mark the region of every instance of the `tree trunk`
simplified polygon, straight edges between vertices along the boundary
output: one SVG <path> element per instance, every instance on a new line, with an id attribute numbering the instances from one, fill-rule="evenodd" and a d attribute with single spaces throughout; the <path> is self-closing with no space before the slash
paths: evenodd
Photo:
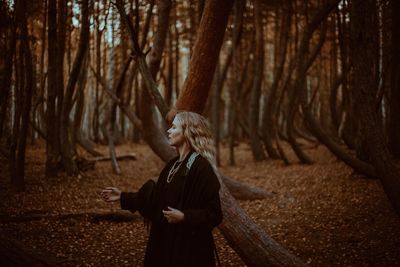
<path id="1" fill-rule="evenodd" d="M 220 192 L 224 217 L 224 221 L 220 228 L 223 234 L 229 243 L 242 258 L 245 263 L 249 266 L 303 266 L 304 264 L 274 241 L 265 234 L 248 216 L 235 201 L 221 180 L 222 187 Z M 206 100 L 211 84 L 210 77 L 213 77 L 213 72 L 207 78 L 208 82 L 198 78 L 211 69 L 214 71 L 217 60 L 220 47 L 216 42 L 205 41 L 203 38 L 212 36 L 214 39 L 219 34 L 218 39 L 222 41 L 230 8 L 228 4 L 223 1 L 216 1 L 210 0 L 206 2 L 204 13 L 200 25 L 198 38 L 193 53 L 190 64 L 188 76 L 185 82 L 184 91 L 180 96 L 175 107 L 179 110 L 188 110 L 201 113 L 205 105 Z M 222 31 L 215 32 L 212 27 L 212 23 L 204 25 L 209 15 L 212 18 L 219 17 L 214 22 L 224 25 Z M 212 49 L 204 46 L 218 47 L 217 53 Z M 199 53 L 200 47 L 209 53 Z M 204 70 L 204 64 L 208 66 L 208 70 Z M 192 71 L 198 68 L 198 72 Z M 174 110 L 168 114 L 173 114 Z"/>
<path id="2" fill-rule="evenodd" d="M 354 117 L 352 110 L 353 110 L 353 106 L 352 93 L 349 88 L 349 80 L 350 75 L 349 62 L 349 46 L 348 42 L 349 32 L 347 18 L 349 16 L 348 12 L 348 8 L 345 4 L 344 9 L 337 11 L 338 39 L 340 49 L 340 53 L 342 68 L 342 72 L 344 76 L 342 86 L 342 113 L 339 128 L 339 135 L 350 149 L 354 149 L 356 147 L 355 138 L 357 130 L 357 121 Z"/>
<path id="3" fill-rule="evenodd" d="M 259 124 L 260 104 L 261 90 L 263 77 L 264 53 L 264 49 L 262 13 L 262 6 L 260 0 L 255 0 L 254 9 L 253 7 L 256 40 L 255 44 L 254 65 L 254 75 L 250 99 L 249 118 L 248 116 L 249 124 L 250 136 L 250 141 L 253 157 L 257 161 L 265 160 L 266 158 L 261 141 L 259 135 Z"/>
<path id="4" fill-rule="evenodd" d="M 303 264 L 278 245 L 273 241 L 253 223 L 246 220 L 239 221 L 237 215 L 246 216 L 237 203 L 232 203 L 233 198 L 224 186 L 221 192 L 223 204 L 226 200 L 227 205 L 224 206 L 224 210 L 226 221 L 222 227 L 222 232 L 226 235 L 228 240 L 249 265 L 255 266 L 286 265 L 299 266 Z M 201 67 L 199 70 L 204 69 L 208 73 L 210 68 L 214 71 L 218 56 L 220 45 L 223 39 L 223 35 L 228 18 L 230 8 L 232 3 L 228 1 L 229 5 L 221 1 L 209 0 L 206 4 L 200 27 L 198 36 L 190 65 L 190 69 Z M 175 106 L 180 109 L 203 112 L 200 108 L 204 108 L 207 95 L 209 91 L 213 72 L 211 72 L 211 76 L 206 77 L 208 81 L 205 88 L 204 80 L 198 79 L 198 77 L 190 78 L 198 73 L 189 71 L 188 79 L 192 79 L 191 83 L 186 83 L 185 90 L 177 101 L 180 105 Z M 223 30 L 220 31 L 221 36 L 216 37 L 215 28 L 221 28 L 220 22 L 223 22 Z M 219 43 L 204 40 L 209 37 L 219 40 Z M 119 4 L 120 15 L 124 15 L 124 11 Z M 200 47 L 211 54 L 202 53 Z M 260 241 L 254 244 L 255 237 Z M 202 96 L 197 100 L 195 96 Z M 197 62 L 202 64 L 193 64 L 193 62 Z M 228 205 L 232 210 L 226 209 Z M 150 78 L 146 75 L 143 79 Z M 241 229 L 237 232 L 238 225 Z M 226 196 L 230 197 L 230 200 L 226 199 Z M 256 260 L 254 255 L 259 256 Z M 209 54 L 213 55 L 212 59 Z M 199 84 L 194 83 L 195 80 Z M 170 114 L 174 114 L 173 110 Z M 212 24 L 217 22 L 217 25 Z M 201 104 L 199 100 L 203 101 Z M 138 45 L 133 42 L 134 45 Z"/>
<path id="5" fill-rule="evenodd" d="M 293 133 L 294 129 L 293 123 L 297 110 L 298 102 L 306 92 L 305 84 L 307 71 L 315 59 L 318 53 L 315 53 L 322 47 L 322 43 L 315 47 L 314 51 L 310 52 L 309 49 L 309 44 L 313 34 L 317 28 L 333 9 L 337 6 L 338 0 L 330 0 L 316 13 L 308 24 L 303 33 L 297 57 L 296 77 L 292 88 L 291 89 L 291 94 L 289 107 L 288 126 L 288 135 L 289 141 L 296 154 L 303 163 L 309 164 L 313 162 L 300 148 L 296 141 Z M 325 33 L 320 37 L 324 38 Z"/>
<path id="6" fill-rule="evenodd" d="M 351 29 L 351 55 L 353 70 L 353 88 L 355 99 L 356 115 L 359 119 L 360 123 L 360 137 L 361 143 L 375 168 L 382 182 L 383 187 L 388 197 L 396 211 L 400 216 L 400 172 L 393 160 L 389 151 L 383 131 L 382 126 L 379 120 L 376 109 L 376 94 L 377 90 L 376 73 L 376 48 L 378 32 L 377 25 L 377 3 L 373 0 L 353 0 L 350 13 Z"/>
<path id="7" fill-rule="evenodd" d="M 188 69 L 187 77 L 184 83 L 181 94 L 175 104 L 175 108 L 170 113 L 166 119 L 171 122 L 177 110 L 186 110 L 190 109 L 200 114 L 204 109 L 218 60 L 219 53 L 222 43 L 229 15 L 233 2 L 230 0 L 206 0 L 204 9 L 199 26 L 196 39 Z M 196 87 L 196 90 L 189 90 Z"/>
<path id="8" fill-rule="evenodd" d="M 57 71 L 56 67 L 57 61 L 57 47 L 56 43 L 57 37 L 57 17 L 56 0 L 48 0 L 48 71 L 47 97 L 46 122 L 47 135 L 46 150 L 46 176 L 49 177 L 56 176 L 58 172 L 59 152 L 57 139 L 58 139 L 56 128 L 53 123 L 56 121 L 56 106 L 55 106 L 57 87 Z"/>
<path id="9" fill-rule="evenodd" d="M 220 68 L 219 64 L 217 62 L 217 66 L 214 75 L 213 81 L 211 87 L 211 121 L 212 129 L 214 137 L 214 142 L 216 150 L 216 159 L 218 167 L 220 165 L 220 161 L 219 157 L 220 151 L 219 149 L 220 145 L 220 126 L 221 128 L 220 119 L 220 113 L 221 89 L 220 85 L 221 81 Z"/>
<path id="10" fill-rule="evenodd" d="M 140 113 L 140 117 L 143 124 L 143 137 L 155 153 L 165 161 L 175 156 L 177 154 L 168 143 L 166 136 L 159 127 L 155 120 L 154 106 L 150 104 L 152 101 L 148 90 L 142 90 L 141 99 L 139 105 Z M 171 6 L 171 2 L 168 0 L 158 0 L 158 17 L 160 21 L 157 28 L 155 35 L 154 45 L 149 56 L 148 61 L 149 72 L 153 80 L 155 80 L 160 67 L 160 64 L 166 41 L 166 38 L 169 26 L 169 19 Z M 143 83 L 142 89 L 145 85 Z M 161 114 L 165 116 L 167 114 Z"/>
<path id="11" fill-rule="evenodd" d="M 99 136 L 100 118 L 99 110 L 100 106 L 99 91 L 99 82 L 96 78 L 94 106 L 93 125 L 93 137 L 95 142 L 99 142 L 100 140 Z M 95 42 L 96 40 L 96 73 L 101 76 L 101 43 L 103 32 L 104 29 L 100 30 L 99 27 L 100 27 L 100 23 L 97 18 L 96 20 L 96 24 L 97 28 Z"/>
<path id="12" fill-rule="evenodd" d="M 56 130 L 57 141 L 57 145 L 60 149 L 62 161 L 63 161 L 64 154 L 62 145 L 63 141 L 62 139 L 63 133 L 66 129 L 62 118 L 63 116 L 62 111 L 63 113 L 64 91 L 65 88 L 64 83 L 64 57 L 65 53 L 66 31 L 67 4 L 67 1 L 58 1 L 57 12 L 57 37 L 56 41 L 57 51 L 56 78 L 57 82 L 56 97 L 56 121 L 53 122 L 53 126 Z M 71 47 L 68 48 L 71 50 Z M 72 146 L 72 142 L 70 145 Z"/>
<path id="13" fill-rule="evenodd" d="M 400 123 L 398 118 L 398 114 L 400 114 L 400 26 L 400 1 L 391 0 L 391 10 L 392 14 L 391 31 L 391 48 L 392 50 L 390 54 L 391 60 L 391 71 L 389 112 L 388 134 L 389 142 L 389 148 L 391 152 L 396 158 L 400 158 Z"/>
<path id="14" fill-rule="evenodd" d="M 264 118 L 263 122 L 262 127 L 264 142 L 267 151 L 270 157 L 277 160 L 279 156 L 272 144 L 272 140 L 276 135 L 276 122 L 275 113 L 277 108 L 278 98 L 278 91 L 279 85 L 283 75 L 284 67 L 286 59 L 286 54 L 287 50 L 290 31 L 292 12 L 292 8 L 290 3 L 288 3 L 288 9 L 287 13 L 283 13 L 278 16 L 282 20 L 280 24 L 278 24 L 278 19 L 276 22 L 276 33 L 281 33 L 276 38 L 274 49 L 275 56 L 274 57 L 275 61 L 275 65 L 273 81 L 271 87 L 270 93 L 265 104 L 264 111 Z"/>
<path id="15" fill-rule="evenodd" d="M 76 84 L 79 76 L 89 42 L 89 7 L 88 0 L 82 0 L 82 26 L 80 34 L 79 45 L 78 49 L 72 68 L 68 82 L 64 99 L 62 105 L 61 117 L 60 132 L 60 146 L 62 154 L 62 161 L 65 169 L 69 175 L 74 175 L 78 173 L 78 169 L 74 159 L 75 155 L 75 149 L 73 141 L 73 137 L 72 128 L 69 122 L 69 115 L 72 108 L 72 97 L 74 93 Z"/>
<path id="16" fill-rule="evenodd" d="M 23 87 L 20 88 L 24 91 L 19 95 L 23 97 L 22 104 L 21 123 L 18 118 L 15 122 L 21 124 L 18 135 L 18 148 L 15 168 L 16 168 L 14 180 L 14 185 L 18 191 L 24 191 L 25 187 L 24 179 L 25 171 L 25 154 L 26 142 L 29 125 L 32 95 L 34 83 L 33 74 L 32 57 L 28 38 L 27 17 L 27 0 L 18 0 L 16 10 L 21 35 L 20 40 L 20 57 L 22 57 L 23 67 L 22 79 L 24 79 Z"/>
<path id="17" fill-rule="evenodd" d="M 0 91 L 0 140 L 1 142 L 6 124 L 6 118 L 9 99 L 11 87 L 11 83 L 13 70 L 13 58 L 15 51 L 16 38 L 15 33 L 15 25 L 12 19 L 11 15 L 7 14 L 7 6 L 3 1 L 0 5 L 0 11 L 3 18 L 2 18 L 5 22 L 6 30 L 0 33 L 1 42 L 0 53 L 0 57 L 5 60 L 0 60 L 0 88 L 2 88 Z"/>
<path id="18" fill-rule="evenodd" d="M 224 221 L 219 227 L 223 235 L 227 240 L 229 244 L 238 254 L 247 266 L 255 266 L 259 267 L 264 266 L 306 266 L 300 260 L 291 254 L 275 241 L 271 238 L 256 224 L 252 220 L 231 195 L 223 183 L 221 183 L 221 187 L 220 194 L 222 202 L 222 208 L 224 216 Z"/>

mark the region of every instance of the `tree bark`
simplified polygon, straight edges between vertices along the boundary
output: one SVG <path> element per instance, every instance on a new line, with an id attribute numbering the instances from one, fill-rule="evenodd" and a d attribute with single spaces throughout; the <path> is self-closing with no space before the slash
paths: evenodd
<path id="1" fill-rule="evenodd" d="M 303 33 L 297 57 L 296 77 L 291 92 L 288 120 L 288 135 L 289 141 L 296 154 L 303 163 L 309 164 L 313 162 L 300 148 L 295 139 L 294 134 L 293 122 L 297 111 L 298 101 L 302 98 L 301 94 L 305 94 L 305 84 L 307 71 L 317 56 L 316 50 L 309 52 L 309 44 L 313 34 L 320 24 L 337 5 L 339 1 L 337 0 L 330 0 L 316 13 L 308 24 Z M 321 49 L 318 46 L 314 49 Z"/>
<path id="2" fill-rule="evenodd" d="M 272 144 L 272 140 L 276 135 L 276 122 L 275 113 L 277 108 L 278 100 L 278 90 L 280 82 L 282 79 L 286 57 L 291 23 L 292 11 L 292 7 L 289 1 L 287 13 L 283 14 L 284 13 L 280 14 L 281 22 L 279 26 L 276 20 L 276 33 L 280 32 L 279 37 L 277 36 L 274 49 L 275 55 L 274 57 L 275 61 L 275 65 L 273 81 L 271 87 L 270 93 L 265 104 L 264 111 L 264 118 L 262 126 L 263 136 L 263 140 L 267 151 L 270 157 L 277 160 L 279 156 Z"/>
<path id="3" fill-rule="evenodd" d="M 220 119 L 220 115 L 221 89 L 220 85 L 221 83 L 220 64 L 217 63 L 217 66 L 215 71 L 213 80 L 211 86 L 211 121 L 212 129 L 214 137 L 214 142 L 216 150 L 216 158 L 217 164 L 219 167 L 220 163 L 219 157 L 220 153 L 219 146 L 220 148 L 220 126 L 221 128 Z"/>
<path id="4" fill-rule="evenodd" d="M 10 155 L 9 162 L 11 181 L 17 191 L 25 191 L 25 185 L 24 179 L 25 171 L 25 154 L 26 142 L 29 124 L 29 119 L 33 87 L 33 74 L 32 59 L 28 37 L 27 18 L 27 4 L 26 0 L 18 0 L 15 4 L 15 23 L 19 31 L 19 39 L 17 67 L 16 69 L 19 69 L 19 81 L 15 91 L 15 110 L 13 136 L 11 137 L 12 141 L 10 147 Z"/>
<path id="5" fill-rule="evenodd" d="M 6 14 L 8 12 L 5 1 L 0 4 L 0 12 L 2 15 L 2 19 L 4 24 L 5 30 L 0 32 L 1 42 L 1 50 L 0 55 L 4 60 L 0 60 L 0 88 L 2 88 L 0 91 L 0 140 L 2 139 L 6 123 L 5 124 L 6 119 L 7 109 L 9 101 L 9 97 L 11 88 L 11 82 L 13 70 L 13 58 L 15 51 L 16 40 L 15 25 L 12 18 L 10 14 Z"/>
<path id="6" fill-rule="evenodd" d="M 221 187 L 220 194 L 222 202 L 222 208 L 224 216 L 224 221 L 219 227 L 223 235 L 227 240 L 229 244 L 238 254 L 247 266 L 255 266 L 259 267 L 264 266 L 306 266 L 300 260 L 291 254 L 275 241 L 271 238 L 256 224 L 252 220 L 231 195 L 223 183 L 221 183 Z"/>
<path id="7" fill-rule="evenodd" d="M 156 124 L 154 116 L 154 107 L 148 103 L 155 102 L 162 116 L 165 117 L 168 109 L 165 104 L 159 91 L 156 84 L 155 79 L 158 72 L 164 48 L 169 22 L 169 14 L 171 6 L 171 2 L 168 0 L 160 0 L 158 4 L 159 20 L 163 23 L 159 23 L 155 36 L 154 45 L 149 58 L 149 62 L 147 63 L 137 41 L 137 34 L 125 12 L 123 2 L 118 0 L 117 5 L 119 11 L 122 18 L 126 24 L 130 34 L 130 38 L 134 52 L 135 58 L 138 63 L 139 69 L 143 77 L 144 86 L 146 86 L 148 90 L 143 90 L 139 107 L 143 130 L 143 137 L 157 155 L 165 161 L 175 156 L 176 152 L 168 145 L 168 141 L 165 135 L 161 131 Z"/>
<path id="8" fill-rule="evenodd" d="M 219 52 L 223 41 L 224 34 L 228 20 L 227 19 L 233 4 L 233 0 L 206 0 L 204 9 L 199 26 L 196 39 L 194 46 L 192 56 L 188 68 L 187 78 L 184 83 L 181 94 L 175 104 L 175 106 L 169 113 L 166 121 L 171 122 L 177 110 L 188 110 L 189 108 L 193 111 L 200 113 L 204 110 L 205 105 L 214 74 L 218 59 Z M 190 90 L 196 87 L 196 90 Z"/>
<path id="9" fill-rule="evenodd" d="M 66 88 L 65 96 L 62 105 L 61 117 L 60 132 L 60 146 L 62 154 L 62 161 L 65 169 L 69 175 L 74 175 L 78 173 L 78 169 L 74 160 L 75 154 L 75 149 L 73 141 L 73 135 L 71 126 L 69 122 L 69 115 L 73 106 L 72 99 L 78 78 L 84 59 L 89 41 L 89 5 L 88 0 L 82 0 L 82 26 L 80 36 L 78 49 L 72 68 Z"/>
<path id="10" fill-rule="evenodd" d="M 382 125 L 377 115 L 375 98 L 377 90 L 376 73 L 376 48 L 378 32 L 377 29 L 377 10 L 376 1 L 372 0 L 353 0 L 350 13 L 351 29 L 351 57 L 353 69 L 353 88 L 355 99 L 356 116 L 360 119 L 360 136 L 361 144 L 365 150 L 370 160 L 375 167 L 384 189 L 395 210 L 400 216 L 400 172 L 398 168 L 391 157 L 382 128 Z"/>
<path id="11" fill-rule="evenodd" d="M 345 4 L 343 9 L 337 11 L 338 36 L 338 40 L 340 49 L 340 53 L 343 77 L 342 90 L 342 113 L 339 128 L 339 135 L 345 143 L 350 149 L 354 149 L 356 146 L 355 138 L 356 136 L 358 121 L 354 118 L 353 109 L 353 100 L 352 93 L 349 87 L 350 76 L 349 49 L 349 28 L 347 20 L 348 15 L 348 5 Z"/>
<path id="12" fill-rule="evenodd" d="M 400 114 L 400 27 L 397 26 L 400 25 L 400 2 L 395 0 L 390 0 L 391 6 L 392 17 L 391 28 L 391 48 L 392 50 L 390 54 L 391 60 L 391 65 L 390 67 L 391 71 L 389 112 L 388 134 L 389 144 L 389 148 L 391 152 L 396 158 L 400 158 L 400 123 L 398 118 L 398 114 Z"/>
<path id="13" fill-rule="evenodd" d="M 143 76 L 143 81 L 148 90 L 146 92 L 156 105 L 163 117 L 165 117 L 168 111 L 168 109 L 159 91 L 154 77 L 158 72 L 162 54 L 164 48 L 166 36 L 168 28 L 168 24 L 158 24 L 158 30 L 155 37 L 154 46 L 151 53 L 152 53 L 150 61 L 155 65 L 151 66 L 146 62 L 145 54 L 142 51 L 137 39 L 137 33 L 125 11 L 123 0 L 117 0 L 117 7 L 121 16 L 121 18 L 126 25 L 128 30 L 133 50 L 133 54 L 137 63 L 142 76 Z M 169 0 L 160 0 L 159 4 L 161 8 L 159 15 L 159 19 L 164 23 L 169 21 L 169 16 L 170 4 Z M 163 18 L 166 12 L 165 6 L 168 10 L 168 18 Z M 144 102 L 142 98 L 142 103 Z"/>
<path id="14" fill-rule="evenodd" d="M 46 143 L 46 177 L 52 177 L 58 174 L 59 151 L 57 139 L 58 139 L 56 128 L 53 123 L 56 121 L 56 108 L 55 104 L 57 88 L 56 66 L 57 62 L 57 47 L 56 43 L 57 37 L 57 17 L 56 0 L 48 0 L 48 68 L 48 73 L 46 115 L 47 142 Z"/>
<path id="15" fill-rule="evenodd" d="M 195 112 L 202 113 L 211 85 L 210 77 L 213 77 L 213 71 L 209 77 L 203 77 L 204 73 L 208 73 L 209 69 L 215 70 L 215 65 L 217 61 L 220 46 L 217 46 L 218 43 L 204 40 L 205 37 L 210 36 L 214 38 L 219 34 L 218 40 L 222 41 L 229 13 L 231 2 L 229 5 L 223 1 L 216 1 L 210 0 L 206 1 L 204 13 L 200 24 L 199 33 L 190 63 L 188 76 L 184 86 L 184 91 L 180 96 L 175 106 L 176 110 L 188 110 Z M 224 217 L 224 221 L 220 227 L 221 231 L 229 243 L 241 257 L 248 266 L 304 266 L 302 262 L 288 252 L 273 240 L 261 229 L 254 223 L 235 201 L 221 180 L 222 187 L 220 193 Z M 212 24 L 205 24 L 209 15 L 214 21 L 223 25 L 223 30 L 216 32 L 211 28 Z M 169 120 L 173 118 L 175 110 L 169 113 Z M 217 52 L 207 46 L 218 47 Z M 200 47 L 208 52 L 199 53 Z M 198 72 L 192 73 L 195 68 Z M 203 80 L 197 79 L 202 76 Z M 208 69 L 204 70 L 206 64 Z M 207 78 L 208 82 L 203 81 Z"/>
<path id="16" fill-rule="evenodd" d="M 139 115 L 143 124 L 143 137 L 157 155 L 161 157 L 164 161 L 176 155 L 176 151 L 169 146 L 168 141 L 164 133 L 164 129 L 159 127 L 155 119 L 155 110 L 153 105 L 149 104 L 152 100 L 148 90 L 142 90 L 141 100 L 139 106 L 140 111 Z M 160 22 L 158 25 L 155 35 L 154 44 L 149 56 L 147 63 L 152 80 L 155 81 L 160 68 L 160 64 L 165 46 L 169 25 L 169 20 L 171 7 L 172 3 L 168 0 L 160 0 L 157 2 L 158 6 L 158 17 Z M 162 116 L 165 117 L 167 113 L 164 111 L 160 110 Z M 145 77 L 142 88 L 144 87 L 147 79 Z"/>
<path id="17" fill-rule="evenodd" d="M 250 136 L 250 141 L 253 157 L 257 161 L 261 161 L 266 159 L 262 144 L 259 135 L 259 124 L 260 104 L 261 90 L 263 77 L 264 53 L 264 49 L 262 13 L 262 6 L 260 0 L 255 0 L 253 11 L 255 30 L 256 40 L 255 44 L 254 65 L 254 75 L 250 99 L 249 118 L 248 116 L 249 124 Z"/>

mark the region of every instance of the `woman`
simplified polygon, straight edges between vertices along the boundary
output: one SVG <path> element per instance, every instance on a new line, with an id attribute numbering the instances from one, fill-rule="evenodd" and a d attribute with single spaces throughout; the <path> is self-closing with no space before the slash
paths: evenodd
<path id="1" fill-rule="evenodd" d="M 151 222 L 151 228 L 144 261 L 144 266 L 215 266 L 215 259 L 214 255 L 215 247 L 212 235 L 212 229 L 222 222 L 222 215 L 219 194 L 220 185 L 218 181 L 214 146 L 211 131 L 205 118 L 198 114 L 191 112 L 180 112 L 176 114 L 168 133 L 169 143 L 176 148 L 179 156 L 170 161 L 162 171 L 156 184 L 151 180 L 147 182 L 135 193 L 122 192 L 115 188 L 109 187 L 102 191 L 102 196 L 105 201 L 120 201 L 121 208 L 130 210 L 134 212 L 138 210 L 146 220 Z"/>

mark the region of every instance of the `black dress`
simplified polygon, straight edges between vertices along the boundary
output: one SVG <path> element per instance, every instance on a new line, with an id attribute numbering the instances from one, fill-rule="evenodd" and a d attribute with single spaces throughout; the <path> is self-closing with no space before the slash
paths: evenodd
<path id="1" fill-rule="evenodd" d="M 219 191 L 220 185 L 211 165 L 206 159 L 198 155 L 190 167 L 187 163 L 193 152 L 190 152 L 169 184 L 167 180 L 168 174 L 173 165 L 179 159 L 176 158 L 169 162 L 162 171 L 156 184 L 151 180 L 145 183 L 137 193 L 121 193 L 121 208 L 133 211 L 139 210 L 146 220 L 151 220 L 151 228 L 144 261 L 144 266 L 172 266 L 177 267 L 182 266 L 215 266 L 214 249 L 214 243 L 212 235 L 212 229 L 222 222 L 222 213 L 220 204 Z M 185 218 L 183 222 L 174 224 L 169 224 L 163 215 L 162 210 L 166 210 L 168 206 L 183 211 Z"/>

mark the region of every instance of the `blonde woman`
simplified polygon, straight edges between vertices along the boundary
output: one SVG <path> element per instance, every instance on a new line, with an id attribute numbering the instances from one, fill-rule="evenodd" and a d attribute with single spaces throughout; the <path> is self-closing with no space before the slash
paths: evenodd
<path id="1" fill-rule="evenodd" d="M 215 266 L 215 247 L 212 235 L 212 229 L 222 222 L 222 215 L 219 194 L 220 185 L 218 179 L 215 158 L 215 150 L 211 132 L 207 120 L 201 115 L 191 112 L 177 112 L 168 133 L 170 145 L 175 147 L 179 155 L 168 163 L 162 171 L 156 184 L 151 180 L 145 183 L 139 191 L 135 193 L 122 192 L 116 188 L 109 187 L 102 191 L 102 196 L 105 201 L 120 201 L 121 208 L 130 210 L 134 212 L 138 210 L 146 220 L 151 221 L 151 228 L 144 261 L 144 266 L 202 266 Z"/>

